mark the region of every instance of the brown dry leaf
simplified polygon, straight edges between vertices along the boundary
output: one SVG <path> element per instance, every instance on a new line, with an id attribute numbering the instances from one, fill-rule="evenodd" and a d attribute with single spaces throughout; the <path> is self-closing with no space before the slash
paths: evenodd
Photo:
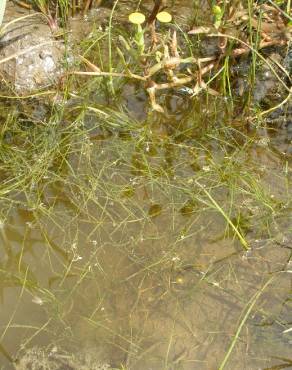
<path id="1" fill-rule="evenodd" d="M 215 96 L 219 96 L 220 94 L 215 90 L 211 88 L 202 80 L 200 84 L 201 88 L 207 91 L 207 93 L 209 93 L 211 95 Z"/>
<path id="2" fill-rule="evenodd" d="M 164 109 L 157 103 L 156 102 L 156 98 L 155 94 L 156 90 L 155 86 L 151 86 L 151 87 L 147 89 L 147 91 L 149 95 L 150 100 L 153 111 L 154 110 L 161 113 L 164 113 Z"/>
<path id="3" fill-rule="evenodd" d="M 248 11 L 244 9 L 241 10 L 233 12 L 235 13 L 227 20 L 230 22 L 236 22 L 234 21 L 245 19 L 243 18 L 248 17 Z"/>
<path id="4" fill-rule="evenodd" d="M 194 27 L 190 32 L 189 30 L 188 34 L 207 34 L 212 32 L 213 30 L 213 28 L 211 27 L 201 26 L 197 26 L 199 27 Z"/>
<path id="5" fill-rule="evenodd" d="M 102 72 L 101 71 L 96 65 L 92 63 L 87 59 L 81 55 L 79 55 L 80 59 L 88 66 L 91 71 L 98 73 Z"/>
<path id="6" fill-rule="evenodd" d="M 282 24 L 274 22 L 273 23 L 265 22 L 260 22 L 256 19 L 255 18 L 251 18 L 251 24 L 253 28 L 257 29 L 259 28 L 261 32 L 263 32 L 267 34 L 270 34 L 275 33 L 275 34 L 284 32 L 285 26 L 282 22 Z"/>

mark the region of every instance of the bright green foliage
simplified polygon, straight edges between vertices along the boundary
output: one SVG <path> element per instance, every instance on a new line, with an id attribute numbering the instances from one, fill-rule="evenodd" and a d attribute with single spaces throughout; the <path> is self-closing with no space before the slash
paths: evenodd
<path id="1" fill-rule="evenodd" d="M 219 5 L 214 5 L 212 9 L 212 12 L 214 16 L 214 27 L 218 29 L 220 27 L 221 23 L 224 13 L 223 9 L 218 6 Z"/>

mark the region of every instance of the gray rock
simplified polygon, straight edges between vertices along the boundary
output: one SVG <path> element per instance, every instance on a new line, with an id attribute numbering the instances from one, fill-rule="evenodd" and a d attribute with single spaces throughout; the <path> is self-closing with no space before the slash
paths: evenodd
<path id="1" fill-rule="evenodd" d="M 58 78 L 63 72 L 64 44 L 60 41 L 56 41 L 53 36 L 49 27 L 45 22 L 45 19 L 39 15 L 24 19 L 11 25 L 0 40 L 0 69 L 2 84 L 8 83 L 13 88 L 20 94 L 24 94 L 39 89 L 46 87 L 57 82 Z M 13 5 L 9 5 L 7 9 L 4 20 L 4 24 L 13 19 L 19 18 L 22 14 L 17 13 L 17 8 Z"/>

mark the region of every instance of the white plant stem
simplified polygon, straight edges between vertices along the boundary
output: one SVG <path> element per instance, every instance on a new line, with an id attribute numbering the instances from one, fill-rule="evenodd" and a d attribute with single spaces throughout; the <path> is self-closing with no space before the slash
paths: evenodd
<path id="1" fill-rule="evenodd" d="M 3 21 L 6 5 L 6 1 L 8 0 L 0 0 L 0 35 L 1 33 L 1 26 Z"/>

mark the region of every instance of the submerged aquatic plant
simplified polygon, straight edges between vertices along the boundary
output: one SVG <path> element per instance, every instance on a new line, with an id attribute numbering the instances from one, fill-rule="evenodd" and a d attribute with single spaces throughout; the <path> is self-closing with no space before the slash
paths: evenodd
<path id="1" fill-rule="evenodd" d="M 50 118 L 40 118 L 31 100 L 19 107 L 25 112 L 4 112 L 7 121 L 2 128 L 1 167 L 1 216 L 9 228 L 9 213 L 22 214 L 20 231 L 12 223 L 13 239 L 7 251 L 8 262 L 3 270 L 2 286 L 24 287 L 34 310 L 45 311 L 48 317 L 47 323 L 43 314 L 36 325 L 29 314 L 21 328 L 13 315 L 6 325 L 4 335 L 15 329 L 25 331 L 23 348 L 27 350 L 36 336 L 54 341 L 60 331 L 64 331 L 60 340 L 67 343 L 79 329 L 100 340 L 108 353 L 112 343 L 121 353 L 121 357 L 133 369 L 137 360 L 145 361 L 145 368 L 149 368 L 152 354 L 160 360 L 156 368 L 179 368 L 197 356 L 193 350 L 175 354 L 171 340 L 182 333 L 176 329 L 182 317 L 188 324 L 185 332 L 190 335 L 189 348 L 195 348 L 196 340 L 189 328 L 203 323 L 205 306 L 217 310 L 202 331 L 219 333 L 212 341 L 220 345 L 220 353 L 224 353 L 221 368 L 225 368 L 239 341 L 255 312 L 257 316 L 270 318 L 270 312 L 261 310 L 260 299 L 262 290 L 257 274 L 251 275 L 251 264 L 259 258 L 255 255 L 258 235 L 264 235 L 265 243 L 269 243 L 266 224 L 274 222 L 277 216 L 291 205 L 288 186 L 280 209 L 266 178 L 280 179 L 284 190 L 290 173 L 283 174 L 281 166 L 267 170 L 265 161 L 253 154 L 258 149 L 250 132 L 246 135 L 234 127 L 234 118 L 229 116 L 223 100 L 210 97 L 209 79 L 203 80 L 214 62 L 183 56 L 176 33 L 164 26 L 158 34 L 158 42 L 152 50 L 141 22 L 141 39 L 135 37 L 136 25 L 132 38 L 125 36 L 119 55 L 114 47 L 109 59 L 105 49 L 105 63 L 101 51 L 91 64 L 88 49 L 115 41 L 115 27 L 100 32 L 83 54 L 83 59 L 93 76 L 119 77 L 115 81 L 126 81 L 131 78 L 144 83 L 155 110 L 163 109 L 155 101 L 155 93 L 161 89 L 178 88 L 188 83 L 197 86 L 189 91 L 194 95 L 207 86 L 208 96 L 193 100 L 183 115 L 176 103 L 175 114 L 167 116 L 150 115 L 145 122 L 136 121 L 128 111 L 121 115 L 119 91 L 116 87 L 115 108 L 106 108 L 102 93 L 107 97 L 108 87 L 96 78 L 80 88 L 74 83 L 74 90 L 67 85 L 68 100 L 55 99 L 52 108 L 48 98 L 44 103 Z M 147 323 L 148 317 L 157 317 L 157 323 L 174 313 L 173 325 L 165 325 L 147 345 L 148 331 L 154 321 Z M 228 312 L 229 301 L 236 302 L 241 310 L 240 322 L 234 327 L 237 311 Z M 198 320 L 191 322 L 196 303 L 206 301 Z M 50 279 L 48 287 L 35 271 L 36 262 Z M 165 360 L 153 343 L 166 343 Z M 217 322 L 217 317 L 227 311 L 229 320 Z M 234 333 L 228 347 L 223 333 Z M 155 313 L 163 306 L 168 308 L 167 315 Z M 35 247 L 29 235 L 37 237 Z M 59 354 L 54 348 L 50 360 Z M 75 322 L 81 311 L 82 323 Z M 246 264 L 243 256 L 253 256 Z M 27 300 L 19 300 L 21 309 Z M 129 313 L 132 320 L 124 320 Z M 190 310 L 186 314 L 186 301 Z M 37 260 L 32 257 L 35 249 Z M 143 90 L 142 83 L 137 90 Z"/>

